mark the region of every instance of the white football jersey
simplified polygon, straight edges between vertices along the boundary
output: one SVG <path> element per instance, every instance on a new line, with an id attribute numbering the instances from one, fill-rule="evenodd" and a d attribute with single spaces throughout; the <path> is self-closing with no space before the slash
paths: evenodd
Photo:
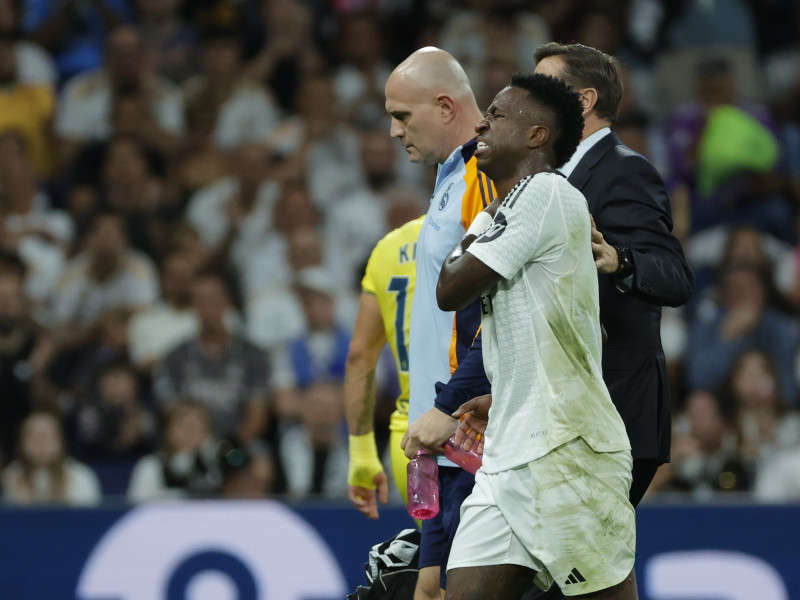
<path id="1" fill-rule="evenodd" d="M 558 174 L 542 173 L 521 180 L 504 200 L 491 226 L 467 250 L 504 278 L 481 297 L 484 363 L 491 384 L 493 399 L 485 442 L 483 468 L 488 473 L 506 470 L 541 457 L 557 447 L 580 436 L 597 452 L 631 449 L 622 420 L 614 406 L 601 375 L 601 341 L 597 274 L 591 248 L 591 226 L 587 203 L 583 195 Z"/>

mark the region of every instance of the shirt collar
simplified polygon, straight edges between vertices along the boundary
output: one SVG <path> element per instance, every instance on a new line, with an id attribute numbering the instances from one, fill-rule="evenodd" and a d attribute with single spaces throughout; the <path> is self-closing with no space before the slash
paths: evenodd
<path id="1" fill-rule="evenodd" d="M 477 138 L 474 138 L 464 144 L 455 148 L 446 160 L 437 167 L 439 176 L 447 175 L 453 170 L 466 163 L 471 159 L 477 147 Z"/>
<path id="2" fill-rule="evenodd" d="M 573 172 L 577 165 L 591 148 L 604 137 L 611 132 L 610 127 L 605 127 L 590 135 L 579 143 L 573 155 L 564 165 L 557 169 L 564 177 L 568 178 Z"/>

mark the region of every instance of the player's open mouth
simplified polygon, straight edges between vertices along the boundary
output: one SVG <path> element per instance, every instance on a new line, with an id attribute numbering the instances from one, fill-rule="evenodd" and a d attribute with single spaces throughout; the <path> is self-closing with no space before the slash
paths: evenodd
<path id="1" fill-rule="evenodd" d="M 475 154 L 481 153 L 489 149 L 489 147 L 487 143 L 480 141 L 477 144 Z"/>

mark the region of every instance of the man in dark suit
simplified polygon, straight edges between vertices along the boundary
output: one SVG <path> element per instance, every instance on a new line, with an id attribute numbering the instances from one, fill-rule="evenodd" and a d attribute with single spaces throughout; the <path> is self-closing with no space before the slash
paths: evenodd
<path id="1" fill-rule="evenodd" d="M 661 306 L 681 306 L 690 299 L 695 279 L 686 261 L 680 242 L 673 235 L 670 201 L 661 176 L 649 161 L 624 145 L 612 131 L 622 94 L 619 62 L 615 58 L 593 48 L 577 44 L 547 43 L 535 52 L 536 72 L 562 79 L 579 93 L 584 111 L 583 137 L 573 157 L 559 170 L 586 196 L 595 225 L 592 230 L 592 246 L 599 275 L 600 318 L 608 337 L 603 348 L 602 365 L 604 378 L 612 398 L 626 426 L 632 447 L 633 471 L 630 502 L 637 506 L 652 480 L 659 465 L 669 461 L 671 429 L 670 400 L 665 362 L 660 335 Z"/>

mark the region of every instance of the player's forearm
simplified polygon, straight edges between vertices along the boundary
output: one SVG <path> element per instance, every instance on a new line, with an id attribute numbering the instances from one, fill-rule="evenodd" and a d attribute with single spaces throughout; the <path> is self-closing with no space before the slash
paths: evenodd
<path id="1" fill-rule="evenodd" d="M 439 275 L 436 292 L 439 308 L 445 311 L 461 310 L 472 302 L 480 297 L 482 293 L 503 278 L 471 253 L 465 251 L 477 237 L 473 235 L 467 235 L 457 244 L 445 260 Z"/>
<path id="2" fill-rule="evenodd" d="M 348 360 L 344 378 L 345 414 L 348 430 L 351 435 L 361 435 L 371 432 L 373 428 L 375 397 L 375 369 L 352 363 Z"/>
<path id="3" fill-rule="evenodd" d="M 438 280 L 436 292 L 437 302 L 441 310 L 449 311 L 463 309 L 473 298 L 465 299 L 462 290 L 462 283 L 465 273 L 464 264 L 466 260 L 465 251 L 477 237 L 471 233 L 463 237 L 451 251 L 443 263 Z"/>

